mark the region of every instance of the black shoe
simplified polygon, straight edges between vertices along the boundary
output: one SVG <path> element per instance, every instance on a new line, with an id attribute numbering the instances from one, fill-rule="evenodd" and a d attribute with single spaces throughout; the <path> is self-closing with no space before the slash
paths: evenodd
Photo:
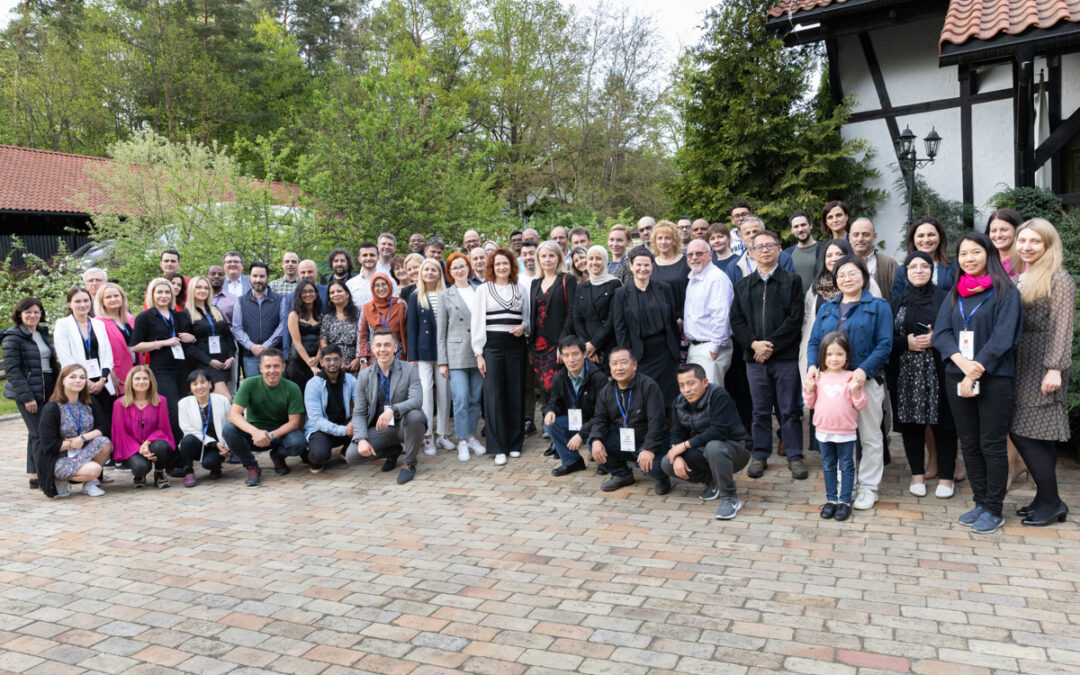
<path id="1" fill-rule="evenodd" d="M 176 478 L 184 478 L 191 470 L 190 468 L 178 467 L 179 468 L 174 468 L 168 471 L 168 476 Z"/>
<path id="2" fill-rule="evenodd" d="M 596 475 L 600 476 L 609 474 L 609 471 L 601 465 L 598 465 L 594 475 Z"/>
<path id="3" fill-rule="evenodd" d="M 281 476 L 286 475 L 292 471 L 287 465 L 285 459 L 272 452 L 269 456 L 273 462 L 276 475 Z"/>
<path id="4" fill-rule="evenodd" d="M 656 494 L 661 496 L 670 493 L 672 487 L 670 479 L 665 478 L 655 480 L 655 490 Z"/>
<path id="5" fill-rule="evenodd" d="M 1062 502 L 1056 511 L 1043 513 L 1031 512 L 1021 522 L 1023 526 L 1044 527 L 1056 522 L 1065 522 L 1068 512 L 1068 506 Z"/>
<path id="6" fill-rule="evenodd" d="M 380 468 L 381 472 L 389 472 L 393 470 L 397 467 L 398 462 L 398 458 L 395 456 L 385 460 L 384 465 Z"/>
<path id="7" fill-rule="evenodd" d="M 416 473 L 416 465 L 404 465 L 400 471 L 396 481 L 400 485 L 405 484 L 412 480 Z"/>
<path id="8" fill-rule="evenodd" d="M 1016 515 L 1023 518 L 1027 518 L 1031 513 L 1036 503 L 1033 502 L 1025 506 L 1018 507 L 1016 510 Z"/>
<path id="9" fill-rule="evenodd" d="M 828 502 L 822 506 L 820 510 L 820 515 L 822 519 L 832 519 L 837 511 L 837 504 L 832 502 Z"/>
<path id="10" fill-rule="evenodd" d="M 720 494 L 718 485 L 710 483 L 706 485 L 699 495 L 699 498 L 705 501 L 715 500 L 719 498 Z"/>
<path id="11" fill-rule="evenodd" d="M 219 480 L 222 476 L 222 470 L 219 466 L 214 468 L 209 471 L 209 478 L 213 480 Z"/>
<path id="12" fill-rule="evenodd" d="M 227 464 L 241 464 L 242 462 L 240 458 L 236 454 L 231 454 L 226 461 Z"/>
<path id="13" fill-rule="evenodd" d="M 311 463 L 309 459 L 309 455 L 308 450 L 305 450 L 301 453 L 300 458 L 301 462 L 306 465 L 310 465 Z"/>
<path id="14" fill-rule="evenodd" d="M 39 480 L 36 478 L 29 478 L 29 489 L 35 490 L 39 488 Z"/>
<path id="15" fill-rule="evenodd" d="M 851 516 L 852 512 L 851 504 L 841 503 L 836 506 L 834 518 L 838 521 L 845 521 Z"/>
<path id="16" fill-rule="evenodd" d="M 601 491 L 614 491 L 626 486 L 633 485 L 636 481 L 632 475 L 626 475 L 622 476 L 614 476 L 601 485 Z"/>
<path id="17" fill-rule="evenodd" d="M 546 457 L 553 457 L 557 455 L 557 453 L 553 444 L 549 444 L 548 448 L 545 450 L 544 455 Z"/>
<path id="18" fill-rule="evenodd" d="M 532 419 L 527 419 L 524 423 L 524 434 L 526 437 L 536 434 L 536 427 Z"/>
<path id="19" fill-rule="evenodd" d="M 575 472 L 584 470 L 586 467 L 585 461 L 579 456 L 577 460 L 568 466 L 561 465 L 551 471 L 552 476 L 560 477 L 568 475 Z"/>
<path id="20" fill-rule="evenodd" d="M 248 468 L 248 477 L 245 482 L 245 485 L 249 487 L 255 487 L 260 485 L 261 479 L 261 469 L 257 467 Z"/>

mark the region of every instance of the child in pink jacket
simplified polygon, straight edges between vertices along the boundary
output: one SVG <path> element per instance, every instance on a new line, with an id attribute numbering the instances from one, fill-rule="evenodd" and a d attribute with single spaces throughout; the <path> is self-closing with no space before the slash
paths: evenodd
<path id="1" fill-rule="evenodd" d="M 860 383 L 852 382 L 852 372 L 848 369 L 850 364 L 850 344 L 844 332 L 835 331 L 826 335 L 821 343 L 818 361 L 823 366 L 816 378 L 807 380 L 804 386 L 804 398 L 807 406 L 813 409 L 816 435 L 823 462 L 827 503 L 820 509 L 821 518 L 833 518 L 842 521 L 850 517 L 852 493 L 855 474 L 854 448 L 857 435 L 857 412 L 867 405 L 868 399 Z M 837 492 L 837 466 L 840 470 L 839 499 Z"/>

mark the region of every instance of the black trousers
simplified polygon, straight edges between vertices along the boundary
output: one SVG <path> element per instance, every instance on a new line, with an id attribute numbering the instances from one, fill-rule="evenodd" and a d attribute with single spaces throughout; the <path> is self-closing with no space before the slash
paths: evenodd
<path id="1" fill-rule="evenodd" d="M 184 435 L 179 426 L 178 413 L 178 401 L 189 393 L 187 381 L 187 370 L 163 370 L 154 372 L 158 393 L 166 398 L 170 422 L 174 438 L 174 444 L 178 446 Z"/>
<path id="2" fill-rule="evenodd" d="M 348 446 L 351 442 L 351 438 L 347 436 L 333 436 L 320 431 L 314 431 L 308 439 L 308 461 L 314 465 L 323 465 L 329 462 L 334 447 Z"/>
<path id="3" fill-rule="evenodd" d="M 202 467 L 208 470 L 221 469 L 223 459 L 215 443 L 208 444 L 204 452 L 202 443 L 200 438 L 189 434 L 182 438 L 178 448 L 182 467 L 191 472 L 196 462 L 200 463 Z"/>
<path id="4" fill-rule="evenodd" d="M 938 478 L 946 480 L 954 480 L 957 451 L 957 435 L 955 429 L 950 425 L 935 424 L 930 426 L 934 437 L 937 450 L 938 464 Z M 902 435 L 905 453 L 909 464 L 911 476 L 925 474 L 925 430 L 927 425 L 905 423 L 897 425 L 900 429 Z"/>
<path id="5" fill-rule="evenodd" d="M 160 440 L 156 440 L 150 443 L 149 450 L 157 459 L 153 462 L 140 454 L 136 454 L 121 462 L 121 466 L 130 470 L 134 478 L 144 478 L 153 468 L 154 472 L 167 470 L 170 465 L 172 450 L 167 442 Z"/>
<path id="6" fill-rule="evenodd" d="M 746 366 L 746 362 L 743 356 L 743 346 L 733 340 L 733 352 L 731 365 L 726 374 L 723 385 L 735 402 L 739 417 L 745 429 L 750 430 L 753 424 L 753 406 Z M 810 433 L 813 439 L 813 428 Z"/>
<path id="7" fill-rule="evenodd" d="M 523 422 L 525 414 L 524 404 L 526 383 L 527 351 L 525 338 L 512 336 L 508 333 L 488 331 L 483 353 L 487 370 L 483 386 L 487 454 L 497 455 L 522 450 L 524 435 Z"/>
<path id="8" fill-rule="evenodd" d="M 26 405 L 20 401 L 16 401 L 17 408 L 27 429 L 26 460 L 26 474 L 37 474 L 36 456 L 38 441 L 38 430 L 41 410 L 45 402 L 37 402 L 37 412 L 31 413 L 26 409 Z"/>
<path id="9" fill-rule="evenodd" d="M 972 398 L 961 398 L 956 389 L 963 376 L 948 373 L 946 377 L 946 390 L 975 503 L 995 515 L 1002 515 L 1002 506 L 1009 472 L 1006 441 L 1013 416 L 1015 397 L 1013 378 L 984 374 L 980 379 L 980 394 Z"/>

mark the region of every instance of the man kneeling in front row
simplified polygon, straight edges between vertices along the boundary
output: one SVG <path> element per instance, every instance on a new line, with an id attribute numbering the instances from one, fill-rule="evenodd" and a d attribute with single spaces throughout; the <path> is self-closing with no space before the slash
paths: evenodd
<path id="1" fill-rule="evenodd" d="M 389 471 L 396 467 L 404 444 L 404 462 L 397 479 L 398 484 L 408 483 L 415 475 L 417 458 L 426 430 L 427 421 L 422 409 L 422 391 L 417 369 L 414 365 L 396 359 L 397 340 L 389 328 L 378 328 L 373 333 L 371 347 L 377 363 L 361 371 L 357 379 L 356 398 L 352 416 L 353 440 L 346 453 L 346 460 L 351 466 L 372 459 L 384 459 L 383 472 Z"/>
<path id="2" fill-rule="evenodd" d="M 626 465 L 628 461 L 635 461 L 643 473 L 655 479 L 655 488 L 658 495 L 667 494 L 671 489 L 670 478 L 663 472 L 657 454 L 663 454 L 668 445 L 663 395 L 658 383 L 646 375 L 636 373 L 637 363 L 627 347 L 617 347 L 609 353 L 609 364 L 613 380 L 598 395 L 593 422 L 590 426 L 589 438 L 594 461 L 600 463 L 612 477 L 601 485 L 602 491 L 612 491 L 635 483 L 632 469 Z"/>
<path id="3" fill-rule="evenodd" d="M 733 476 L 747 465 L 751 456 L 749 448 L 750 438 L 742 424 L 736 407 L 731 397 L 720 385 L 710 384 L 702 367 L 696 364 L 686 364 L 677 371 L 680 394 L 673 405 L 670 449 L 662 460 L 662 467 L 665 473 L 695 483 L 704 483 L 705 487 L 700 496 L 704 500 L 722 499 L 716 514 L 717 519 L 733 519 L 741 506 Z"/>

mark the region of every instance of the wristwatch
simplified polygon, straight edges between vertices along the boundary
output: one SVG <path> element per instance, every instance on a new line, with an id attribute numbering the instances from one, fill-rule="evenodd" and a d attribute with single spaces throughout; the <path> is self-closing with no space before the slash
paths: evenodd
<path id="1" fill-rule="evenodd" d="M 272 432 L 268 432 L 269 437 L 272 442 L 275 438 L 274 433 Z"/>

